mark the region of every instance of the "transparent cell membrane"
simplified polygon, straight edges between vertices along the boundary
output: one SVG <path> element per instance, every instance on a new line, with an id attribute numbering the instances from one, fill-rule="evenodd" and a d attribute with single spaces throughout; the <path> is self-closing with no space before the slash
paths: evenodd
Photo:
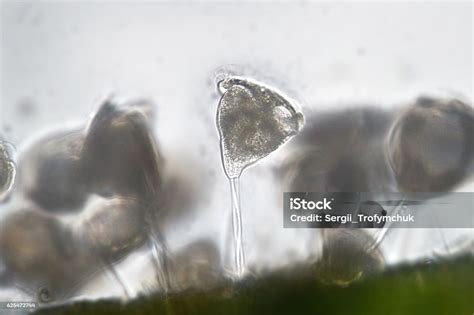
<path id="1" fill-rule="evenodd" d="M 13 148 L 9 143 L 4 141 L 0 139 L 0 202 L 7 198 L 13 187 L 15 181 L 16 173 L 16 167 L 14 162 L 13 162 L 11 157 Z"/>

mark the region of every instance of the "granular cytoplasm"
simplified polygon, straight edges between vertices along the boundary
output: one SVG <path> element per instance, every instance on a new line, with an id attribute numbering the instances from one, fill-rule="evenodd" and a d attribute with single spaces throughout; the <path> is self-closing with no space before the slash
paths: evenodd
<path id="1" fill-rule="evenodd" d="M 116 269 L 115 270 L 114 264 L 124 258 L 133 251 L 143 245 L 148 238 L 148 232 L 149 228 L 145 219 L 145 205 L 132 198 L 115 197 L 98 201 L 91 207 L 91 215 L 77 226 L 75 237 L 78 243 L 88 252 L 93 253 L 94 258 L 114 277 L 122 288 L 126 297 L 130 296 L 129 290 Z"/>
<path id="2" fill-rule="evenodd" d="M 144 244 L 147 238 L 148 230 L 145 219 L 145 206 L 138 201 L 132 198 L 115 197 L 98 201 L 92 207 L 91 215 L 78 225 L 77 232 L 77 236 L 79 243 L 88 248 L 102 258 L 110 262 L 114 262 L 122 258 L 133 250 Z"/>
<path id="3" fill-rule="evenodd" d="M 230 178 L 238 178 L 245 168 L 273 152 L 299 132 L 304 123 L 303 115 L 295 110 L 294 106 L 284 97 L 273 89 L 252 81 L 237 77 L 230 77 L 218 83 L 219 91 L 223 94 L 219 102 L 217 117 L 217 125 L 219 129 L 223 162 L 226 175 Z"/>

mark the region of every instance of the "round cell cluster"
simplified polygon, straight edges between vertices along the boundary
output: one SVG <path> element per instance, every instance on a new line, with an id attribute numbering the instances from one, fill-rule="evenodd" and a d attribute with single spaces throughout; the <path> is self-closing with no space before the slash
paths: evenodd
<path id="1" fill-rule="evenodd" d="M 37 140 L 19 157 L 19 178 L 15 192 L 25 200 L 24 206 L 9 213 L 3 221 L 0 230 L 0 250 L 2 263 L 5 267 L 6 281 L 20 288 L 45 303 L 65 299 L 77 289 L 82 281 L 104 267 L 116 275 L 112 265 L 143 245 L 148 238 L 151 222 L 161 202 L 162 163 L 149 125 L 151 108 L 142 102 L 119 105 L 106 100 L 101 106 L 87 127 L 51 133 Z M 0 178 L 1 196 L 10 189 L 14 176 L 14 165 L 2 143 L 0 150 Z M 63 214 L 78 214 L 79 218 L 71 223 L 63 220 Z"/>

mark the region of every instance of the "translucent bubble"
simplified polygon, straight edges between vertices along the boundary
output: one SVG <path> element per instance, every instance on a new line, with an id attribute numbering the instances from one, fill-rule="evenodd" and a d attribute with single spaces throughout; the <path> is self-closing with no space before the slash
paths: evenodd
<path id="1" fill-rule="evenodd" d="M 38 289 L 37 296 L 38 300 L 43 303 L 48 303 L 54 301 L 54 296 L 50 289 L 47 287 L 42 287 Z"/>
<path id="2" fill-rule="evenodd" d="M 16 172 L 16 168 L 14 163 L 11 159 L 11 155 L 8 149 L 9 144 L 0 140 L 0 202 L 6 198 L 12 189 L 15 181 Z"/>
<path id="3" fill-rule="evenodd" d="M 46 211 L 60 212 L 64 211 L 77 210 L 83 205 L 87 197 L 87 186 L 84 175 L 80 168 L 80 158 L 84 140 L 84 134 L 79 130 L 68 130 L 51 134 L 44 138 L 37 141 L 21 156 L 19 168 L 20 172 L 20 184 L 28 196 Z"/>

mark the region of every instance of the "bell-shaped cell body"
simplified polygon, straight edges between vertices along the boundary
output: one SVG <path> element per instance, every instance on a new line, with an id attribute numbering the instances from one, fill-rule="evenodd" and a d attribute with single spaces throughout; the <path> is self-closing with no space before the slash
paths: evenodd
<path id="1" fill-rule="evenodd" d="M 218 87 L 223 94 L 219 103 L 217 115 L 217 124 L 220 134 L 222 158 L 226 175 L 230 178 L 238 178 L 244 169 L 273 152 L 286 142 L 300 130 L 304 122 L 303 115 L 295 110 L 292 104 L 278 92 L 263 85 L 239 77 L 230 77 L 219 82 Z"/>

